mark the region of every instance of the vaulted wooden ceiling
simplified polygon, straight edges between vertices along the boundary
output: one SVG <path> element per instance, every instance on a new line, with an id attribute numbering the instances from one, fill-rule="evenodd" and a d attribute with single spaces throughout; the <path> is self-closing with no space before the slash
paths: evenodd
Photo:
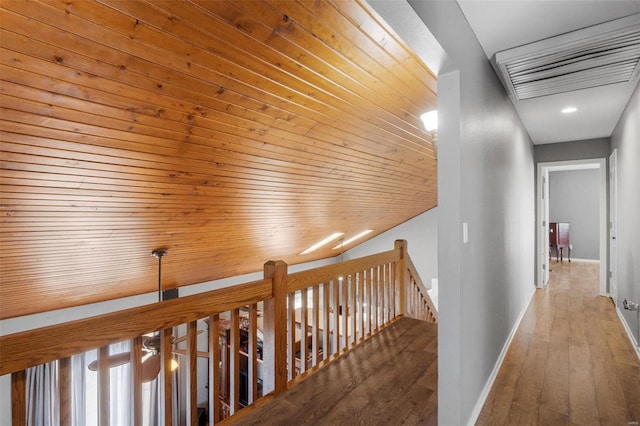
<path id="1" fill-rule="evenodd" d="M 158 283 L 158 263 L 150 254 L 156 247 L 169 249 L 162 263 L 163 287 L 170 288 L 261 270 L 265 261 L 280 259 L 292 264 L 338 255 L 332 244 L 308 255 L 297 254 L 333 232 L 344 232 L 345 239 L 365 229 L 373 229 L 372 237 L 436 205 L 436 166 L 430 136 L 423 129 L 418 116 L 436 107 L 436 81 L 427 68 L 364 1 L 239 1 L 5 0 L 1 2 L 1 177 L 0 318 L 6 318 L 155 291 Z"/>

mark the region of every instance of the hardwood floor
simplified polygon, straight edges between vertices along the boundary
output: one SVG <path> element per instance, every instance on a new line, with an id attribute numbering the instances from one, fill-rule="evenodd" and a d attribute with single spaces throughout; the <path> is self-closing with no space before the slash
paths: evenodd
<path id="1" fill-rule="evenodd" d="M 477 422 L 478 425 L 638 425 L 640 421 L 640 362 L 616 314 L 611 300 L 598 295 L 599 265 L 594 262 L 551 262 L 550 283 L 546 289 L 537 290 L 516 334 Z"/>
<path id="2" fill-rule="evenodd" d="M 437 425 L 437 325 L 408 318 L 402 318 L 377 335 L 329 365 L 270 401 L 238 417 L 238 424 L 291 425 L 313 424 L 326 425 Z"/>

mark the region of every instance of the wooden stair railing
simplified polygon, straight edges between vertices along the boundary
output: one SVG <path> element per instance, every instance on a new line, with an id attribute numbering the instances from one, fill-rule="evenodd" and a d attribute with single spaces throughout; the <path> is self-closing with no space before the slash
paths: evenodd
<path id="1" fill-rule="evenodd" d="M 405 315 L 412 318 L 421 320 L 432 323 L 437 323 L 437 311 L 429 294 L 426 287 L 423 283 L 411 259 L 407 257 L 407 270 L 408 274 L 407 293 L 407 305 Z"/>
<path id="2" fill-rule="evenodd" d="M 0 337 L 0 375 L 12 374 L 12 417 L 14 426 L 26 424 L 27 400 L 25 378 L 29 368 L 58 360 L 60 425 L 71 424 L 71 356 L 98 348 L 99 424 L 109 423 L 109 345 L 125 340 L 131 341 L 131 369 L 132 399 L 130 408 L 132 424 L 141 424 L 143 370 L 142 355 L 143 335 L 154 331 L 160 336 L 160 371 L 158 380 L 161 403 L 158 410 L 159 424 L 171 425 L 173 416 L 172 394 L 174 385 L 171 372 L 172 352 L 179 352 L 186 369 L 186 424 L 197 425 L 197 374 L 197 357 L 202 355 L 197 343 L 197 321 L 207 319 L 209 333 L 206 353 L 208 360 L 208 407 L 209 425 L 242 417 L 240 394 L 241 357 L 245 357 L 246 403 L 250 406 L 280 393 L 378 332 L 403 315 L 431 322 L 437 322 L 436 311 L 408 255 L 406 241 L 396 241 L 395 248 L 390 251 L 288 275 L 286 263 L 280 261 L 266 262 L 264 270 L 264 279 L 239 285 L 126 310 Z M 175 326 L 186 325 L 186 350 L 173 348 Z M 240 328 L 246 333 L 245 347 L 241 347 Z M 258 348 L 260 331 L 262 335 L 261 360 Z M 259 393 L 258 382 L 262 385 L 262 398 Z M 258 318 L 259 305 L 263 316 Z M 221 341 L 221 330 L 226 337 Z M 258 377 L 259 364 L 262 377 Z"/>

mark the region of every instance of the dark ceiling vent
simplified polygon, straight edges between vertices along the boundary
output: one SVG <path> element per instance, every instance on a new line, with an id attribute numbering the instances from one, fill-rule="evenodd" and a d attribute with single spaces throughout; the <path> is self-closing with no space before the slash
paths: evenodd
<path id="1" fill-rule="evenodd" d="M 638 76 L 640 57 L 640 14 L 634 14 L 626 17 L 499 52 L 494 55 L 492 62 L 511 97 L 516 101 L 605 85 L 633 81 Z"/>

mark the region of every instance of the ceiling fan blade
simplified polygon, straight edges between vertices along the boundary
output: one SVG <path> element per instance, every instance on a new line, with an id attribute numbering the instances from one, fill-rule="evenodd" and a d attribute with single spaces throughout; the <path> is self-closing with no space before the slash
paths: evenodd
<path id="1" fill-rule="evenodd" d="M 122 365 L 130 362 L 131 358 L 131 352 L 126 352 L 122 353 L 111 355 L 107 358 L 107 364 L 110 368 Z M 97 371 L 98 369 L 99 359 L 96 359 L 88 365 L 88 369 L 92 371 Z"/>
<path id="2" fill-rule="evenodd" d="M 175 354 L 181 355 L 182 356 L 186 356 L 186 352 L 188 351 L 181 349 L 174 349 L 171 351 Z M 199 357 L 208 358 L 209 356 L 209 352 L 197 351 L 197 356 Z"/>
<path id="3" fill-rule="evenodd" d="M 142 382 L 148 382 L 154 380 L 158 375 L 160 371 L 161 367 L 161 357 L 159 353 L 151 356 L 143 361 L 142 366 Z"/>
<path id="4" fill-rule="evenodd" d="M 174 345 L 176 345 L 182 342 L 187 340 L 188 336 L 186 335 L 175 339 L 172 343 Z M 201 334 L 205 330 L 198 330 L 197 333 L 197 335 Z"/>

